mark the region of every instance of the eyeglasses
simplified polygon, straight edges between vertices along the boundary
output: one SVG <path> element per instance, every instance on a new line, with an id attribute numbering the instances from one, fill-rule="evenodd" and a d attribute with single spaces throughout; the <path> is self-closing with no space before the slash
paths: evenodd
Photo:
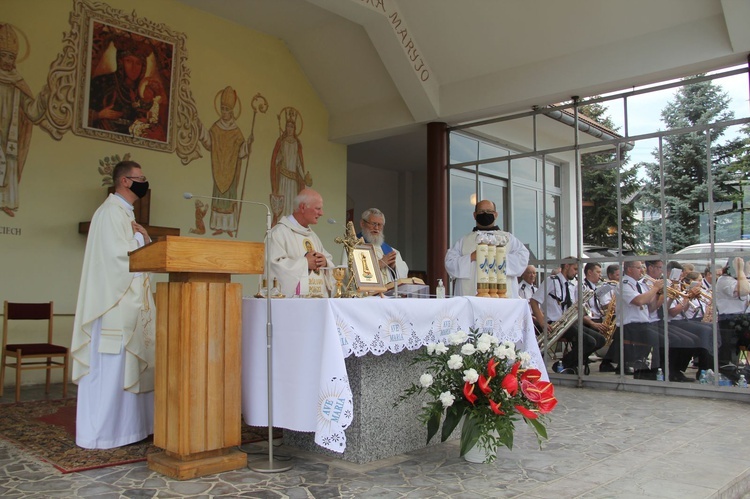
<path id="1" fill-rule="evenodd" d="M 145 176 L 126 176 L 125 178 L 138 181 L 139 182 L 145 182 L 147 181 L 147 177 Z"/>
<path id="2" fill-rule="evenodd" d="M 375 229 L 379 229 L 384 227 L 384 223 L 371 222 L 367 220 L 362 220 L 371 227 Z"/>

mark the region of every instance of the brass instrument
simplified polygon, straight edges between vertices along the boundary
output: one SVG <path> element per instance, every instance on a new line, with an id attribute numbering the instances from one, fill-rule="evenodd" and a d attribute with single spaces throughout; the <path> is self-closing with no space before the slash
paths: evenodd
<path id="1" fill-rule="evenodd" d="M 685 299 L 689 299 L 689 296 L 671 285 L 666 286 L 667 296 L 672 299 L 677 299 L 681 298 Z M 657 280 L 647 275 L 643 275 L 643 280 L 650 283 L 652 287 Z"/>
<path id="2" fill-rule="evenodd" d="M 701 286 L 699 287 L 700 291 L 698 298 L 705 306 L 704 313 L 703 317 L 701 321 L 705 323 L 709 323 L 712 322 L 713 310 L 713 295 L 711 290 L 707 290 Z M 690 288 L 683 288 L 684 291 L 690 291 Z"/>
<path id="3" fill-rule="evenodd" d="M 578 315 L 579 307 L 572 305 L 564 311 L 560 319 L 547 326 L 547 333 L 539 335 L 538 340 L 539 347 L 542 348 L 546 337 L 549 350 L 552 353 L 557 342 L 571 325 L 578 320 Z M 594 294 L 594 290 L 587 288 L 580 300 L 582 308 L 587 309 L 587 304 Z"/>
<path id="4" fill-rule="evenodd" d="M 613 338 L 613 334 L 616 328 L 616 323 L 615 319 L 616 315 L 616 307 L 617 295 L 614 293 L 610 302 L 607 306 L 606 312 L 602 322 L 605 328 L 601 333 L 606 339 L 605 347 L 610 345 Z"/>

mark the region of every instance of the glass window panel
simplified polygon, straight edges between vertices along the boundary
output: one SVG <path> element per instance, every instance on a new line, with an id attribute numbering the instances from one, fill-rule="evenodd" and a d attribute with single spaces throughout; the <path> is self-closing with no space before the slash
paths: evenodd
<path id="1" fill-rule="evenodd" d="M 536 190 L 519 186 L 515 186 L 513 192 L 513 234 L 530 249 L 530 260 L 536 261 L 540 254 L 539 209 L 541 204 L 538 200 L 538 195 Z"/>
<path id="2" fill-rule="evenodd" d="M 551 162 L 547 161 L 545 164 L 545 178 L 547 186 L 552 186 L 557 188 L 561 188 L 561 183 L 560 166 Z"/>
<path id="3" fill-rule="evenodd" d="M 492 144 L 485 142 L 479 142 L 479 159 L 486 159 L 500 157 L 509 155 L 509 150 L 505 148 Z"/>
<path id="4" fill-rule="evenodd" d="M 508 178 L 509 170 L 508 161 L 499 161 L 501 162 L 496 162 L 484 164 L 480 165 L 479 169 L 481 174 L 482 173 L 499 176 L 504 178 Z"/>
<path id="5" fill-rule="evenodd" d="M 538 180 L 538 173 L 537 160 L 533 158 L 520 158 L 512 161 L 512 174 L 514 180 L 520 179 L 524 179 L 536 182 Z"/>
<path id="6" fill-rule="evenodd" d="M 560 236 L 560 217 L 561 213 L 560 200 L 560 196 L 546 194 L 546 215 L 543 223 L 544 233 L 546 237 L 546 242 L 543 238 L 547 259 L 561 259 Z"/>
<path id="7" fill-rule="evenodd" d="M 478 141 L 460 134 L 454 133 L 450 133 L 450 164 L 462 163 L 471 161 L 475 161 L 478 157 Z"/>
<path id="8" fill-rule="evenodd" d="M 481 184 L 482 199 L 487 199 L 495 203 L 498 214 L 498 219 L 496 222 L 498 226 L 501 230 L 507 230 L 508 211 L 506 207 L 507 188 L 503 185 L 487 182 L 486 181 Z"/>
<path id="9" fill-rule="evenodd" d="M 459 174 L 455 171 L 450 178 L 450 244 L 451 246 L 461 237 L 471 231 L 474 226 L 474 220 L 473 215 L 476 198 L 475 192 L 476 184 L 474 178 Z"/>

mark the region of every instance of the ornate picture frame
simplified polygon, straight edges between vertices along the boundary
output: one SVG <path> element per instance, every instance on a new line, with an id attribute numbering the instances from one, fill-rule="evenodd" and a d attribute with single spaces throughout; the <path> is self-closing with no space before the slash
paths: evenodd
<path id="1" fill-rule="evenodd" d="M 200 157 L 198 115 L 190 87 L 185 34 L 173 30 L 163 23 L 155 23 L 132 12 L 128 14 L 103 3 L 86 0 L 73 0 L 73 10 L 70 16 L 70 32 L 65 34 L 63 50 L 52 64 L 42 94 L 49 102 L 40 126 L 58 141 L 70 129 L 76 135 L 165 152 L 176 152 L 184 165 Z"/>
<path id="2" fill-rule="evenodd" d="M 387 289 L 383 282 L 382 274 L 380 271 L 377 259 L 372 244 L 359 244 L 354 247 L 352 257 L 353 258 L 352 265 L 357 290 L 361 292 L 374 293 L 378 293 L 385 292 Z"/>

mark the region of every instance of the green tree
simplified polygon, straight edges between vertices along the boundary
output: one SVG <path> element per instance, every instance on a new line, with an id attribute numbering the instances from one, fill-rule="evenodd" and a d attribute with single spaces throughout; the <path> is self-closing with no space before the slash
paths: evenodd
<path id="1" fill-rule="evenodd" d="M 706 227 L 708 211 L 708 173 L 712 172 L 713 186 L 712 194 L 714 203 L 730 202 L 737 194 L 737 189 L 732 184 L 732 165 L 737 152 L 737 142 L 720 143 L 724 129 L 711 129 L 711 160 L 707 160 L 707 133 L 703 130 L 665 135 L 662 146 L 662 163 L 660 167 L 658 150 L 653 153 L 655 161 L 641 164 L 647 177 L 641 193 L 639 208 L 656 216 L 640 224 L 638 232 L 648 251 L 659 252 L 662 246 L 661 241 L 662 207 L 660 193 L 662 175 L 664 182 L 664 222 L 666 231 L 665 252 L 672 253 L 686 246 L 707 240 L 708 232 Z M 733 112 L 728 110 L 729 98 L 722 88 L 712 81 L 702 81 L 683 85 L 660 113 L 667 130 L 678 130 L 733 119 Z M 683 80 L 688 82 L 702 74 Z"/>
<path id="2" fill-rule="evenodd" d="M 618 232 L 622 234 L 623 247 L 637 248 L 635 225 L 634 207 L 632 203 L 625 202 L 621 203 L 621 216 L 618 216 L 617 205 L 617 188 L 618 180 L 617 173 L 616 150 L 612 149 L 607 151 L 581 154 L 582 177 L 583 221 L 583 243 L 608 247 L 619 247 Z M 619 179 L 621 200 L 630 200 L 638 188 L 635 168 L 626 166 L 627 160 L 625 150 L 621 148 L 622 159 Z M 619 130 L 607 114 L 607 108 L 599 103 L 580 105 L 579 112 L 612 132 Z"/>

